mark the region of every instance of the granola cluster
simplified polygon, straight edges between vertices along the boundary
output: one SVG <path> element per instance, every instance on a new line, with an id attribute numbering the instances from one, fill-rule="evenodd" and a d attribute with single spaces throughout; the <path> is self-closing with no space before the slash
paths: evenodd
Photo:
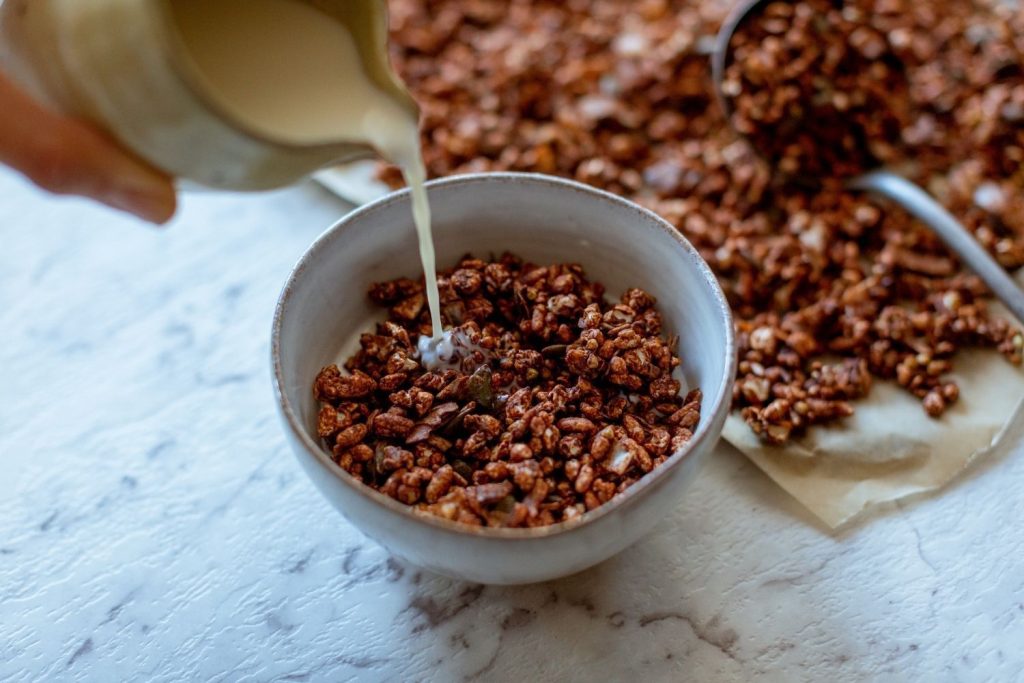
<path id="1" fill-rule="evenodd" d="M 360 338 L 360 350 L 341 368 L 326 366 L 315 379 L 314 394 L 321 403 L 317 429 L 340 466 L 364 483 L 405 504 L 445 518 L 472 525 L 534 527 L 570 520 L 609 501 L 688 443 L 700 418 L 701 391 L 681 395 L 681 383 L 671 375 L 680 362 L 674 351 L 678 340 L 662 336 L 662 322 L 653 297 L 639 289 L 629 289 L 616 304 L 605 301 L 603 285 L 588 281 L 579 265 L 536 266 L 507 254 L 492 263 L 466 257 L 454 269 L 439 273 L 443 320 L 451 326 L 454 349 L 443 369 L 426 369 L 417 350 L 418 336 L 431 333 L 421 282 L 403 279 L 373 285 L 369 297 L 388 310 L 388 319 Z"/>
<path id="2" fill-rule="evenodd" d="M 958 397 L 951 377 L 958 350 L 968 345 L 1002 349 L 1012 361 L 1020 361 L 1022 340 L 1016 329 L 988 312 L 988 293 L 923 226 L 895 206 L 836 187 L 814 187 L 785 180 L 738 138 L 713 100 L 709 61 L 715 34 L 733 3 L 702 0 L 391 0 L 394 63 L 422 105 L 424 156 L 431 176 L 486 170 L 529 170 L 570 177 L 632 198 L 664 216 L 692 241 L 716 272 L 738 319 L 741 345 L 735 404 L 756 432 L 779 444 L 811 425 L 843 418 L 869 389 L 872 378 L 894 379 L 921 399 L 929 414 L 938 415 Z M 951 210 L 1008 270 L 1024 264 L 1024 6 L 999 0 L 810 0 L 772 5 L 759 27 L 768 35 L 759 45 L 749 43 L 740 63 L 777 65 L 793 78 L 817 68 L 825 105 L 855 118 L 869 144 L 839 147 L 852 154 L 843 163 L 893 162 Z M 791 89 L 775 87 L 761 110 L 744 108 L 745 116 L 778 117 L 796 102 Z M 748 71 L 730 74 L 733 91 L 757 104 Z M 401 183 L 394 169 L 383 169 L 384 179 Z"/>

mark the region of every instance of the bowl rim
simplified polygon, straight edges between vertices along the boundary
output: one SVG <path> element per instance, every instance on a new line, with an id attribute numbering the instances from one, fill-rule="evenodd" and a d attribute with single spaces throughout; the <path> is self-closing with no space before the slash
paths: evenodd
<path id="1" fill-rule="evenodd" d="M 715 423 L 723 423 L 730 406 L 737 365 L 735 330 L 731 309 L 717 279 L 704 259 L 684 236 L 663 218 L 652 211 L 618 195 L 575 181 L 545 174 L 514 172 L 486 172 L 454 175 L 427 181 L 427 190 L 485 183 L 508 183 L 545 185 L 580 194 L 630 210 L 666 233 L 689 255 L 708 288 L 709 293 L 725 324 L 725 372 L 721 380 L 717 399 L 691 439 L 685 446 L 609 501 L 575 519 L 550 525 L 528 528 L 473 526 L 451 521 L 407 506 L 358 481 L 334 462 L 319 443 L 307 431 L 283 389 L 285 382 L 280 350 L 284 315 L 298 280 L 307 269 L 312 258 L 330 242 L 343 236 L 344 231 L 364 217 L 394 204 L 409 201 L 410 189 L 404 188 L 357 207 L 343 216 L 318 236 L 297 261 L 281 291 L 274 312 L 271 335 L 271 358 L 273 387 L 278 408 L 293 438 L 322 466 L 356 494 L 413 522 L 458 535 L 507 540 L 530 540 L 563 534 L 586 526 L 631 504 L 681 464 L 707 440 L 720 438 L 720 433 L 712 434 Z"/>

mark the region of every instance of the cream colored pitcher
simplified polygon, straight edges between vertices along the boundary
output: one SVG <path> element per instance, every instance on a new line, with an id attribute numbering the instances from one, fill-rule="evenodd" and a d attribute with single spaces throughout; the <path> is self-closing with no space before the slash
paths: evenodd
<path id="1" fill-rule="evenodd" d="M 401 118 L 405 127 L 417 116 L 416 106 L 387 61 L 385 0 L 6 0 L 0 7 L 0 67 L 40 99 L 62 111 L 91 120 L 149 162 L 174 176 L 212 187 L 253 190 L 284 186 L 330 164 L 373 155 L 389 138 L 379 133 Z"/>

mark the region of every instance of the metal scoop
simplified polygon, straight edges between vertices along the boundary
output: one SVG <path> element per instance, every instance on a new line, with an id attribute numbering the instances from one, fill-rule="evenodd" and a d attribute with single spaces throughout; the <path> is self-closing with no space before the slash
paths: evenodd
<path id="1" fill-rule="evenodd" d="M 878 169 L 853 178 L 846 183 L 849 188 L 881 195 L 897 203 L 928 226 L 964 264 L 979 277 L 1020 322 L 1024 322 L 1024 292 L 1016 282 L 957 219 L 920 187 L 900 175 L 884 169 Z M 717 35 L 712 58 L 712 73 L 716 97 L 731 124 L 732 112 L 731 102 L 722 89 L 726 68 L 730 62 L 730 46 L 735 31 L 751 16 L 773 0 L 743 0 L 730 14 Z"/>

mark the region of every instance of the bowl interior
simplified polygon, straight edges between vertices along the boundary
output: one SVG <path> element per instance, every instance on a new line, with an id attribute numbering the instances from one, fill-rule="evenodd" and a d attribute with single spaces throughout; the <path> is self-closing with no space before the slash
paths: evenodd
<path id="1" fill-rule="evenodd" d="M 450 267 L 466 253 L 483 258 L 509 251 L 541 265 L 562 262 L 580 262 L 591 279 L 605 283 L 610 299 L 630 287 L 642 287 L 657 298 L 666 334 L 678 335 L 682 377 L 687 388 L 700 387 L 703 392 L 702 417 L 698 432 L 708 429 L 713 412 L 724 411 L 731 388 L 734 356 L 729 309 L 714 277 L 697 252 L 664 221 L 630 202 L 570 181 L 527 174 L 484 174 L 434 181 L 429 186 L 438 269 Z M 275 326 L 275 360 L 282 399 L 306 430 L 313 444 L 319 444 L 315 429 L 318 407 L 310 388 L 322 366 L 338 361 L 355 347 L 359 335 L 383 318 L 381 310 L 372 306 L 365 295 L 370 283 L 404 276 L 416 278 L 422 274 L 407 193 L 399 193 L 352 212 L 322 236 L 302 259 L 283 293 Z"/>

